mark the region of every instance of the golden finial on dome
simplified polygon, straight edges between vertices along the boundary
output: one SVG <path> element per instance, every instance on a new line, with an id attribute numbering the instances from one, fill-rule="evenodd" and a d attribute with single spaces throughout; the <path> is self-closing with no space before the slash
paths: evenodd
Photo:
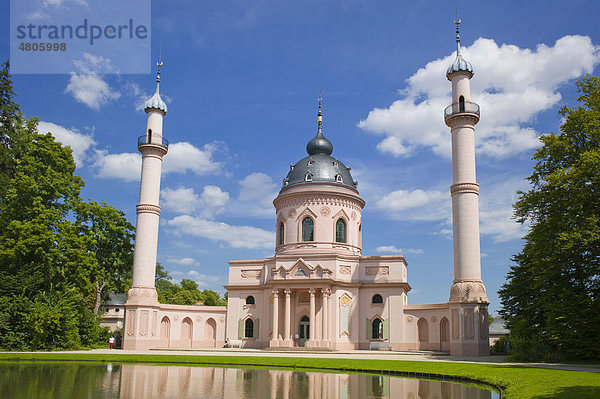
<path id="1" fill-rule="evenodd" d="M 321 108 L 323 97 L 322 99 L 321 91 L 319 91 L 318 104 L 318 122 L 319 132 L 321 129 L 322 119 L 322 115 Z"/>

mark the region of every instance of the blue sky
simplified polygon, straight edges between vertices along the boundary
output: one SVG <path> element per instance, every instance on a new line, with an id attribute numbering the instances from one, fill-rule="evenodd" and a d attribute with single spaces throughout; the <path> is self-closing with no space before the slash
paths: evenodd
<path id="1" fill-rule="evenodd" d="M 504 281 L 512 256 L 520 250 L 525 229 L 510 219 L 516 191 L 528 188 L 524 178 L 531 173 L 531 157 L 540 134 L 558 130 L 560 105 L 576 103 L 575 79 L 586 73 L 597 73 L 600 60 L 600 28 L 597 23 L 600 6 L 594 1 L 505 1 L 501 2 L 429 1 L 401 2 L 377 1 L 183 1 L 152 2 L 152 54 L 155 61 L 162 47 L 163 67 L 161 90 L 170 107 L 164 122 L 164 135 L 172 144 L 164 165 L 158 257 L 176 279 L 193 278 L 203 287 L 224 292 L 228 260 L 262 258 L 273 255 L 275 220 L 272 202 L 291 164 L 305 156 L 305 144 L 316 134 L 316 97 L 323 90 L 324 135 L 333 142 L 335 156 L 351 167 L 366 205 L 363 215 L 363 254 L 368 255 L 403 253 L 409 263 L 410 304 L 447 302 L 453 271 L 449 187 L 451 183 L 450 134 L 443 122 L 443 108 L 450 103 L 450 85 L 444 75 L 455 50 L 453 19 L 458 5 L 464 57 L 473 64 L 472 99 L 482 106 L 481 122 L 476 126 L 477 174 L 480 187 L 482 274 L 491 302 L 492 314 L 500 307 L 496 292 Z M 153 91 L 155 75 L 95 74 L 96 59 L 90 58 L 65 75 L 13 75 L 17 101 L 26 115 L 40 117 L 42 131 L 49 131 L 73 148 L 80 174 L 87 183 L 82 195 L 122 209 L 133 224 L 139 192 L 140 161 L 135 139 L 144 133 L 146 117 L 140 106 Z M 2 59 L 9 58 L 9 0 L 2 0 L 1 22 L 5 33 L 0 39 Z M 39 0 L 40 7 L 78 7 L 86 0 Z"/>

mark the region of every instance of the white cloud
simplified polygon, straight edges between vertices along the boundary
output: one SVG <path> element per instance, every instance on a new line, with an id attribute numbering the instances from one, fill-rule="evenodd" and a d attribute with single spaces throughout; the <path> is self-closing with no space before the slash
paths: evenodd
<path id="1" fill-rule="evenodd" d="M 496 209 L 480 210 L 480 231 L 481 235 L 490 235 L 495 242 L 503 242 L 522 238 L 527 232 L 527 226 L 518 223 L 512 219 L 512 207 L 506 206 L 500 209 Z"/>
<path id="2" fill-rule="evenodd" d="M 141 174 L 141 155 L 137 153 L 126 153 L 110 154 L 105 150 L 97 150 L 95 153 L 95 160 L 94 165 L 98 177 L 105 178 L 118 178 L 129 182 L 132 181 L 139 181 Z"/>
<path id="3" fill-rule="evenodd" d="M 494 181 L 481 183 L 481 188 L 479 201 L 480 235 L 490 237 L 496 242 L 503 242 L 521 238 L 528 232 L 528 226 L 517 223 L 512 217 L 512 206 L 518 199 L 517 190 L 526 191 L 529 187 L 527 181 L 519 178 L 506 177 L 497 177 Z M 385 195 L 376 201 L 377 208 L 393 219 L 407 221 L 424 221 L 441 222 L 440 230 L 433 234 L 445 236 L 450 238 L 452 235 L 451 198 L 449 191 L 425 190 L 398 190 Z M 382 246 L 377 249 L 378 252 L 396 252 L 393 246 Z"/>
<path id="4" fill-rule="evenodd" d="M 111 63 L 110 59 L 101 56 L 97 56 L 89 53 L 83 53 L 83 59 L 73 60 L 73 63 L 79 72 L 86 74 L 97 74 L 101 72 L 108 73 L 116 72 L 113 67 Z"/>
<path id="5" fill-rule="evenodd" d="M 524 179 L 512 178 L 501 178 L 494 182 L 489 184 L 485 181 L 482 185 L 482 189 L 480 195 L 480 234 L 491 236 L 495 242 L 503 242 L 521 238 L 528 232 L 528 225 L 518 223 L 512 218 L 513 212 L 512 206 L 518 199 L 517 190 L 524 191 L 528 190 L 529 186 L 528 182 Z"/>
<path id="6" fill-rule="evenodd" d="M 160 198 L 161 206 L 165 209 L 167 209 L 177 213 L 185 214 L 194 212 L 200 204 L 200 197 L 195 193 L 193 188 L 178 187 L 180 188 L 174 189 L 166 188 L 161 191 Z"/>
<path id="7" fill-rule="evenodd" d="M 202 150 L 186 142 L 180 142 L 169 145 L 169 153 L 164 157 L 162 171 L 164 173 L 184 173 L 189 170 L 199 175 L 214 173 L 221 173 L 223 167 L 222 162 L 215 162 L 213 159 L 213 154 L 218 148 L 218 143 L 212 143 L 204 145 Z M 128 181 L 139 181 L 141 173 L 141 155 L 137 153 L 124 153 L 110 154 L 105 150 L 96 150 L 94 166 L 96 168 L 98 176 L 104 178 L 116 178 Z M 210 200 L 215 200 L 214 192 L 202 193 Z M 209 197 L 212 193 L 213 197 Z"/>
<path id="8" fill-rule="evenodd" d="M 379 209 L 389 213 L 394 218 L 400 220 L 424 220 L 428 221 L 433 220 L 445 219 L 450 217 L 450 192 L 433 190 L 427 191 L 417 189 L 415 190 L 397 190 L 388 194 L 376 201 L 376 205 Z"/>
<path id="9" fill-rule="evenodd" d="M 376 248 L 376 252 L 381 253 L 386 253 L 407 254 L 422 254 L 424 250 L 420 249 L 414 249 L 410 248 L 404 249 L 397 248 L 396 246 L 391 245 L 389 246 L 381 246 Z"/>
<path id="10" fill-rule="evenodd" d="M 187 215 L 178 216 L 167 222 L 167 225 L 179 233 L 206 238 L 210 240 L 225 243 L 234 248 L 246 248 L 250 249 L 263 248 L 272 249 L 274 245 L 274 233 L 259 228 L 248 226 L 234 226 L 219 222 L 194 217 Z"/>
<path id="11" fill-rule="evenodd" d="M 538 114 L 558 104 L 562 98 L 559 89 L 561 85 L 586 73 L 591 73 L 600 60 L 600 47 L 593 44 L 588 36 L 566 36 L 557 40 L 553 47 L 541 44 L 533 50 L 505 44 L 498 46 L 493 40 L 480 38 L 471 46 L 462 48 L 463 56 L 473 64 L 476 76 L 471 81 L 472 99 L 481 105 L 482 112 L 481 121 L 476 127 L 476 144 L 478 153 L 497 158 L 507 157 L 536 147 L 538 133 L 528 124 L 533 122 Z M 446 69 L 456 57 L 452 54 L 444 58 L 429 62 L 425 67 L 420 69 L 407 80 L 407 87 L 401 92 L 404 97 L 384 109 L 375 108 L 357 125 L 365 130 L 385 137 L 376 147 L 381 151 L 397 156 L 410 156 L 419 148 L 430 148 L 438 155 L 450 157 L 449 129 L 443 122 L 442 111 L 450 102 L 450 84 L 445 77 Z"/>
<path id="12" fill-rule="evenodd" d="M 139 111 L 143 111 L 145 103 L 151 96 L 144 91 L 137 83 L 133 82 L 127 82 L 124 86 L 126 93 L 134 97 L 135 99 L 134 101 L 135 109 Z M 162 93 L 161 96 L 162 99 Z"/>
<path id="13" fill-rule="evenodd" d="M 239 182 L 240 190 L 238 198 L 238 202 L 239 211 L 248 216 L 273 216 L 274 212 L 273 200 L 278 194 L 277 186 L 273 181 L 271 177 L 263 173 L 254 172 Z"/>
<path id="14" fill-rule="evenodd" d="M 95 110 L 99 110 L 102 106 L 111 100 L 118 99 L 121 95 L 118 91 L 114 91 L 103 79 L 101 76 L 94 73 L 86 74 L 79 74 L 72 72 L 65 93 L 70 93 L 78 102 L 82 103 Z"/>
<path id="15" fill-rule="evenodd" d="M 211 218 L 223 212 L 225 204 L 229 201 L 229 193 L 223 191 L 217 186 L 213 186 L 209 185 L 204 187 L 203 191 L 200 197 L 201 202 L 201 206 L 204 211 L 200 214 Z"/>
<path id="16" fill-rule="evenodd" d="M 176 258 L 168 259 L 167 258 L 166 263 L 182 265 L 183 266 L 199 266 L 200 264 L 199 262 L 194 259 L 189 257 L 184 257 L 186 258 Z"/>
<path id="17" fill-rule="evenodd" d="M 86 152 L 93 146 L 96 144 L 91 135 L 81 133 L 75 128 L 68 129 L 62 126 L 50 122 L 40 121 L 38 124 L 38 133 L 45 134 L 49 132 L 55 137 L 57 141 L 71 148 L 74 160 L 78 167 L 82 166 L 87 156 Z"/>
<path id="18" fill-rule="evenodd" d="M 183 173 L 190 171 L 198 175 L 214 174 L 221 173 L 223 168 L 222 162 L 216 162 L 213 158 L 214 153 L 218 150 L 220 143 L 210 143 L 206 144 L 200 149 L 193 145 L 187 142 L 180 142 L 169 145 L 169 152 L 165 157 L 163 163 L 163 173 Z"/>
<path id="19" fill-rule="evenodd" d="M 202 194 L 198 197 L 193 188 L 180 187 L 176 189 L 167 188 L 161 191 L 161 203 L 164 208 L 182 214 L 194 214 L 199 215 L 205 218 L 213 219 L 217 215 L 222 213 L 225 205 L 229 200 L 229 193 L 223 191 L 217 186 L 204 186 Z"/>

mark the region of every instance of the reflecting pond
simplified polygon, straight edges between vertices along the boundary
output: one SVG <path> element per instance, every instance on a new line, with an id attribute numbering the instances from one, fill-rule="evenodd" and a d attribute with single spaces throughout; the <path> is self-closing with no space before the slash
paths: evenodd
<path id="1" fill-rule="evenodd" d="M 439 381 L 423 380 L 376 375 L 305 372 L 281 370 L 219 368 L 192 366 L 170 366 L 142 364 L 39 362 L 1 362 L 0 367 L 0 397 L 16 399 L 24 398 L 57 399 L 77 398 L 136 399 L 162 398 L 227 399 L 249 398 L 272 399 L 331 399 L 374 398 L 489 399 L 500 398 L 498 393 L 476 387 Z"/>

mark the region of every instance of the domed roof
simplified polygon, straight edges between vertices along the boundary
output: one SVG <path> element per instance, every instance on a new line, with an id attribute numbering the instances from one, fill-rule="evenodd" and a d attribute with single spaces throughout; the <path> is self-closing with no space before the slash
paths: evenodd
<path id="1" fill-rule="evenodd" d="M 335 158 L 331 157 L 333 149 L 332 143 L 328 139 L 323 136 L 321 129 L 322 118 L 319 104 L 318 125 L 318 131 L 315 137 L 308 142 L 306 149 L 309 156 L 302 159 L 295 164 L 290 165 L 290 171 L 284 179 L 282 189 L 296 184 L 325 183 L 332 183 L 350 187 L 356 189 L 358 184 L 351 176 L 350 169 L 341 162 Z"/>
<path id="2" fill-rule="evenodd" d="M 454 62 L 448 67 L 446 75 L 447 77 L 453 73 L 460 71 L 466 71 L 471 73 L 472 74 L 474 73 L 472 64 L 468 61 L 463 59 L 460 53 L 459 52 Z"/>
<path id="3" fill-rule="evenodd" d="M 350 168 L 346 167 L 342 162 L 324 153 L 318 153 L 304 158 L 299 161 L 295 164 L 290 166 L 290 170 L 283 182 L 283 188 L 298 184 L 307 183 L 332 183 L 350 187 L 356 189 L 358 183 L 352 179 Z"/>
<path id="4" fill-rule="evenodd" d="M 153 96 L 145 102 L 144 109 L 146 112 L 150 109 L 157 109 L 163 111 L 166 115 L 167 111 L 167 105 L 162 99 L 159 93 L 158 89 L 158 85 L 157 84 L 157 89 Z"/>

